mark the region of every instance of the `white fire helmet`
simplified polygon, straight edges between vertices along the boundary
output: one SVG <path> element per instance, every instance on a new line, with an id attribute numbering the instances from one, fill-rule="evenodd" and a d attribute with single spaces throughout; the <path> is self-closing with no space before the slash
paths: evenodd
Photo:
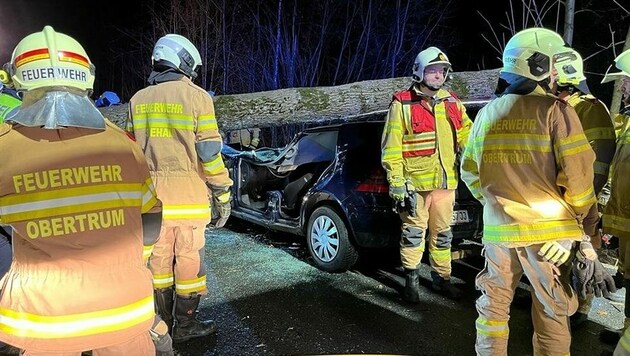
<path id="1" fill-rule="evenodd" d="M 197 68 L 202 65 L 202 60 L 199 52 L 195 46 L 186 38 L 180 35 L 174 34 L 167 34 L 159 39 L 155 45 L 152 54 L 152 65 L 161 64 L 178 70 L 187 76 L 193 79 L 197 77 Z"/>
<path id="2" fill-rule="evenodd" d="M 424 75 L 424 71 L 427 66 L 434 64 L 444 64 L 447 69 L 445 74 L 445 78 L 450 71 L 452 66 L 448 58 L 445 53 L 436 47 L 428 47 L 417 55 L 414 62 L 413 69 L 413 80 L 417 82 L 422 82 Z"/>

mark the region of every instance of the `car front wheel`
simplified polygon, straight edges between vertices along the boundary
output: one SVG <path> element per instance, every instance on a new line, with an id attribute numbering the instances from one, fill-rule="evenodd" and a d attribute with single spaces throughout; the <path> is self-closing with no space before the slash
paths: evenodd
<path id="1" fill-rule="evenodd" d="M 338 214 L 331 207 L 323 206 L 316 209 L 310 217 L 307 228 L 307 242 L 310 253 L 314 260 L 317 267 L 325 271 L 332 272 L 343 272 L 347 270 L 355 264 L 358 258 L 358 254 L 355 248 L 350 241 L 348 234 L 348 230 L 344 222 Z"/>

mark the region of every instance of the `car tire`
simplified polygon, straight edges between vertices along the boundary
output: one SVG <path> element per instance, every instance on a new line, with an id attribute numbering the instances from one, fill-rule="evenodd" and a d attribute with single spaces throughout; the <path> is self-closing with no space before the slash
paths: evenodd
<path id="1" fill-rule="evenodd" d="M 355 247 L 351 242 L 349 238 L 348 228 L 343 220 L 335 210 L 327 206 L 323 206 L 314 210 L 309 219 L 306 232 L 306 236 L 308 249 L 317 267 L 325 271 L 334 273 L 345 272 L 357 262 L 358 258 L 358 253 Z"/>

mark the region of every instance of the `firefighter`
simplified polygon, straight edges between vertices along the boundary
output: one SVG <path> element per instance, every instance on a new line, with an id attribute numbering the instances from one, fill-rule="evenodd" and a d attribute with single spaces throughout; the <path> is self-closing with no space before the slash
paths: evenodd
<path id="1" fill-rule="evenodd" d="M 0 125 L 6 118 L 15 114 L 21 104 L 21 98 L 18 93 L 14 90 L 9 74 L 6 69 L 0 69 Z"/>
<path id="2" fill-rule="evenodd" d="M 413 85 L 407 90 L 395 93 L 388 113 L 382 138 L 382 164 L 386 171 L 389 184 L 389 194 L 402 209 L 398 209 L 402 222 L 400 249 L 401 260 L 405 271 L 405 285 L 402 295 L 403 300 L 412 303 L 419 303 L 419 266 L 425 247 L 425 235 L 427 228 L 432 282 L 432 289 L 452 299 L 459 299 L 462 292 L 451 283 L 451 249 L 452 236 L 451 225 L 458 175 L 456 156 L 465 143 L 472 123 L 466 113 L 464 106 L 453 93 L 442 88 L 451 69 L 451 64 L 445 53 L 435 47 L 430 47 L 418 53 L 413 68 Z"/>
<path id="3" fill-rule="evenodd" d="M 627 197 L 630 190 L 627 178 L 630 173 L 630 168 L 628 164 L 630 157 L 630 132 L 627 125 L 630 114 L 630 70 L 630 50 L 626 50 L 615 59 L 615 67 L 622 72 L 608 73 L 602 82 L 606 82 L 613 78 L 622 80 L 621 88 L 624 107 L 617 117 L 619 122 L 626 123 L 620 129 L 615 156 L 611 165 L 610 176 L 610 198 L 604 209 L 602 219 L 604 232 L 616 236 L 619 240 L 619 271 L 624 278 L 623 282 L 626 291 L 625 298 L 625 316 L 623 329 L 612 332 L 604 331 L 600 336 L 605 343 L 615 343 L 624 329 L 628 331 L 630 324 L 630 234 L 630 209 L 628 209 Z M 625 340 L 623 346 L 630 351 L 630 345 Z"/>
<path id="4" fill-rule="evenodd" d="M 562 37 L 552 31 L 542 28 L 531 28 L 516 33 L 507 43 L 503 53 L 503 64 L 497 89 L 497 97 L 480 110 L 476 118 L 463 156 L 461 170 L 462 178 L 472 193 L 484 206 L 484 225 L 483 240 L 486 265 L 476 278 L 476 286 L 482 293 L 475 304 L 479 315 L 476 321 L 476 350 L 478 355 L 506 355 L 509 332 L 508 323 L 510 306 L 517 285 L 522 275 L 526 275 L 532 286 L 532 316 L 534 327 L 533 346 L 534 354 L 563 355 L 570 352 L 569 316 L 577 310 L 577 300 L 568 280 L 568 260 L 576 241 L 580 241 L 574 272 L 576 276 L 576 289 L 583 295 L 593 287 L 598 295 L 614 291 L 614 284 L 603 268 L 580 226 L 582 220 L 596 200 L 592 185 L 595 156 L 585 136 L 577 114 L 572 107 L 550 94 L 554 54 L 567 50 Z"/>
<path id="5" fill-rule="evenodd" d="M 155 314 L 150 272 L 143 262 L 143 241 L 151 245 L 158 236 L 143 235 L 143 231 L 158 231 L 161 218 L 161 206 L 156 198 L 147 163 L 141 150 L 125 133 L 103 117 L 88 97 L 93 87 L 95 69 L 82 46 L 72 38 L 46 25 L 42 31 L 29 35 L 19 42 L 12 55 L 10 72 L 15 87 L 24 93 L 22 107 L 0 127 L 0 151 L 4 156 L 21 158 L 0 161 L 0 223 L 12 225 L 14 254 L 12 266 L 4 279 L 0 302 L 0 340 L 23 349 L 23 355 L 77 355 L 86 350 L 93 350 L 93 355 L 133 354 L 150 356 L 156 352 L 149 333 Z"/>
<path id="6" fill-rule="evenodd" d="M 571 49 L 563 53 L 556 55 L 554 67 L 557 73 L 553 87 L 553 92 L 561 99 L 574 108 L 582 125 L 585 135 L 596 155 L 594 166 L 594 192 L 597 197 L 608 180 L 609 167 L 615 151 L 615 133 L 609 111 L 605 105 L 591 94 L 586 82 L 586 78 L 584 74 L 582 56 L 576 51 Z M 601 248 L 601 235 L 599 229 L 599 213 L 597 204 L 593 204 L 583 220 L 583 228 L 586 235 L 590 236 L 592 245 L 596 249 Z M 592 305 L 593 295 L 591 294 L 585 299 L 578 298 L 579 304 L 578 311 L 571 318 L 571 327 L 577 327 L 587 320 Z"/>
<path id="7" fill-rule="evenodd" d="M 253 150 L 257 148 L 260 143 L 260 128 L 252 128 L 250 129 L 242 129 L 230 131 L 228 137 L 228 144 L 235 148 L 241 150 L 244 148 L 252 149 Z"/>
<path id="8" fill-rule="evenodd" d="M 5 118 L 14 115 L 21 104 L 21 99 L 17 93 L 12 87 L 12 85 L 8 71 L 4 69 L 0 69 L 0 125 L 4 122 Z M 10 226 L 0 226 L 0 279 L 8 271 L 12 258 L 11 244 L 10 243 L 11 230 Z"/>
<path id="9" fill-rule="evenodd" d="M 220 216 L 215 226 L 220 227 L 224 225 L 230 213 L 230 188 L 232 184 L 221 156 L 222 141 L 218 129 L 212 100 L 207 92 L 193 83 L 197 75 L 196 71 L 201 64 L 200 54 L 193 44 L 185 37 L 175 34 L 167 34 L 156 42 L 152 55 L 152 71 L 148 78 L 149 86 L 135 94 L 130 101 L 130 114 L 127 123 L 127 130 L 133 134 L 147 157 L 158 196 L 163 203 L 164 217 L 162 230 L 148 262 L 153 275 L 157 311 L 172 331 L 173 341 L 180 342 L 214 333 L 217 329 L 213 321 L 199 321 L 196 315 L 201 296 L 207 293 L 204 257 L 205 227 L 211 220 L 210 198 Z"/>

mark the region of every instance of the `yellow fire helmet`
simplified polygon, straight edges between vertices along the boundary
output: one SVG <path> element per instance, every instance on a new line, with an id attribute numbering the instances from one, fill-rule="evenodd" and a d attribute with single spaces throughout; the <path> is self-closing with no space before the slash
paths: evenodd
<path id="1" fill-rule="evenodd" d="M 12 80 L 16 89 L 27 91 L 44 87 L 55 87 L 60 86 L 74 88 L 87 91 L 92 90 L 95 78 L 95 68 L 81 45 L 71 37 L 57 32 L 50 26 L 45 26 L 43 30 L 29 35 L 19 42 L 12 54 L 10 67 Z"/>
<path id="2" fill-rule="evenodd" d="M 613 69 L 613 65 L 609 66 L 609 67 L 601 83 L 605 83 L 626 77 L 630 77 L 630 48 L 616 57 L 614 61 L 616 69 L 620 69 L 620 72 L 610 73 L 611 69 Z"/>
<path id="3" fill-rule="evenodd" d="M 447 76 L 452 66 L 448 58 L 445 53 L 436 47 L 428 47 L 422 51 L 416 56 L 412 70 L 412 76 L 413 80 L 418 82 L 422 82 L 425 68 L 430 65 L 435 64 L 443 64 L 447 67 L 447 72 L 445 73 L 445 77 Z"/>
<path id="4" fill-rule="evenodd" d="M 562 37 L 555 32 L 545 28 L 528 28 L 517 33 L 510 39 L 506 45 L 502 56 L 503 66 L 501 72 L 514 74 L 531 79 L 538 82 L 548 78 L 551 74 L 552 58 L 555 54 L 568 50 Z"/>
<path id="5" fill-rule="evenodd" d="M 586 79 L 584 72 L 583 60 L 581 56 L 576 50 L 570 48 L 565 52 L 559 53 L 554 56 L 555 61 L 554 66 L 557 72 L 557 80 L 558 85 L 563 87 L 572 86 L 584 93 L 591 93 L 586 83 Z"/>
<path id="6" fill-rule="evenodd" d="M 577 86 L 582 81 L 586 79 L 583 69 L 583 60 L 580 54 L 573 49 L 569 49 L 567 52 L 560 53 L 555 56 L 555 61 L 554 66 L 557 71 L 558 80 L 556 81 L 561 85 L 572 85 Z"/>

